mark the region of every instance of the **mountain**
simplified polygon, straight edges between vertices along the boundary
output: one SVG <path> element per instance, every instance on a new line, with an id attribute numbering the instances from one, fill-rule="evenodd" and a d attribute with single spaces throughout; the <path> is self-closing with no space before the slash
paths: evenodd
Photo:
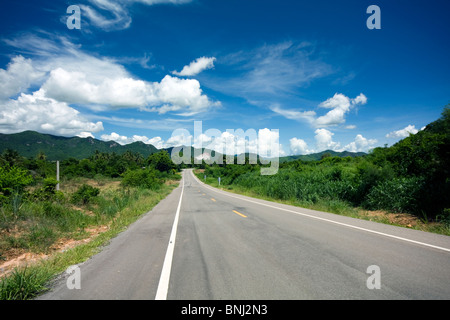
<path id="1" fill-rule="evenodd" d="M 24 131 L 24 132 L 12 134 L 0 134 L 0 153 L 7 149 L 13 149 L 23 156 L 33 158 L 41 152 L 45 154 L 48 160 L 62 160 L 70 158 L 82 159 L 90 157 L 96 151 L 108 153 L 114 152 L 120 154 L 130 151 L 134 153 L 139 153 L 146 157 L 154 153 L 160 151 L 152 145 L 141 142 L 136 142 L 126 145 L 121 145 L 116 142 L 112 141 L 107 142 L 89 137 L 85 138 L 75 137 L 64 137 L 47 134 L 43 134 L 33 131 Z M 278 161 L 283 162 L 293 161 L 299 159 L 306 161 L 316 160 L 320 160 L 324 154 L 328 154 L 332 156 L 345 157 L 349 156 L 353 157 L 367 155 L 361 152 L 355 153 L 346 151 L 342 152 L 336 152 L 331 150 L 327 150 L 322 152 L 308 155 L 300 155 L 281 157 Z M 205 160 L 211 156 L 211 150 L 203 148 L 201 153 Z M 195 148 L 191 147 L 191 156 L 194 157 Z M 170 155 L 173 148 L 167 148 Z M 247 152 L 245 156 L 250 156 Z M 218 157 L 222 156 L 219 153 Z"/>
<path id="2" fill-rule="evenodd" d="M 331 150 L 326 150 L 321 152 L 305 155 L 297 155 L 282 157 L 280 157 L 280 163 L 298 160 L 308 161 L 312 161 L 321 160 L 323 156 L 327 154 L 334 157 L 355 157 L 367 155 L 366 153 L 362 152 L 352 152 L 346 151 L 338 152 Z"/>
<path id="3" fill-rule="evenodd" d="M 87 158 L 97 151 L 101 152 L 122 154 L 128 151 L 141 153 L 145 157 L 158 151 L 157 147 L 140 142 L 136 142 L 123 146 L 113 141 L 106 142 L 96 139 L 90 137 L 86 138 L 74 137 L 63 137 L 40 133 L 32 131 L 26 131 L 21 133 L 9 134 L 0 134 L 0 153 L 7 149 L 12 149 L 16 151 L 21 155 L 25 157 L 36 157 L 41 151 L 45 154 L 48 160 L 62 160 L 70 158 L 82 159 Z"/>

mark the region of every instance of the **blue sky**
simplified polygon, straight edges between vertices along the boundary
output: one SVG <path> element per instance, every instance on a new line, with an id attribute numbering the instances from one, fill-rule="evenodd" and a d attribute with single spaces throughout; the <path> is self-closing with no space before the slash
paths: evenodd
<path id="1" fill-rule="evenodd" d="M 220 149 L 230 137 L 237 145 L 240 138 L 227 130 L 254 130 L 260 134 L 259 148 L 272 138 L 280 143 L 280 155 L 303 154 L 331 149 L 368 152 L 373 147 L 393 144 L 410 133 L 414 133 L 439 117 L 444 106 L 450 102 L 450 65 L 448 54 L 450 47 L 450 5 L 449 1 L 375 0 L 308 1 L 292 0 L 81 0 L 57 1 L 3 1 L 0 16 L 0 132 L 9 133 L 31 130 L 63 136 L 91 136 L 124 144 L 136 141 L 151 143 L 160 148 L 190 142 Z M 381 9 L 381 29 L 367 29 L 366 22 L 370 15 L 365 10 L 374 3 Z M 66 11 L 71 4 L 80 7 L 81 29 L 68 29 L 66 22 L 70 15 Z M 194 135 L 194 121 L 202 121 L 203 135 Z M 254 140 L 248 137 L 248 150 L 256 152 Z"/>

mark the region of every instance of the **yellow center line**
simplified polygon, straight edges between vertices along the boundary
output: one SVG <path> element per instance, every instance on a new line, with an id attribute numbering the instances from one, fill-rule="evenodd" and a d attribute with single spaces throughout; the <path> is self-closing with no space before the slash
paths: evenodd
<path id="1" fill-rule="evenodd" d="M 213 198 L 210 199 L 215 202 L 217 201 Z"/>
<path id="2" fill-rule="evenodd" d="M 233 210 L 233 212 L 245 218 L 248 217 L 243 214 L 235 210 Z"/>

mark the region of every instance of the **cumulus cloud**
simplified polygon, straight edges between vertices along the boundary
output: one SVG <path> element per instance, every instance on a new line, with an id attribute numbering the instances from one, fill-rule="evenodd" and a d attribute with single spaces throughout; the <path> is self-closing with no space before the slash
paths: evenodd
<path id="1" fill-rule="evenodd" d="M 419 130 L 414 127 L 416 126 L 412 125 L 408 125 L 408 126 L 400 130 L 391 132 L 386 135 L 386 138 L 400 139 L 408 137 L 411 134 L 416 134 Z"/>
<path id="2" fill-rule="evenodd" d="M 5 133 L 15 133 L 27 130 L 33 130 L 45 133 L 58 134 L 66 136 L 83 135 L 88 135 L 93 132 L 98 132 L 103 130 L 103 126 L 102 122 L 91 122 L 84 117 L 76 110 L 72 108 L 64 102 L 60 102 L 46 96 L 45 91 L 42 89 L 31 94 L 26 94 L 22 93 L 16 100 L 12 99 L 0 104 L 0 130 Z"/>
<path id="3" fill-rule="evenodd" d="M 375 139 L 368 139 L 364 137 L 360 134 L 356 135 L 355 139 L 351 142 L 343 147 L 341 147 L 341 143 L 333 140 L 334 133 L 326 129 L 322 128 L 315 131 L 315 148 L 310 148 L 304 140 L 295 137 L 290 140 L 290 146 L 291 154 L 298 155 L 306 154 L 315 153 L 327 150 L 331 150 L 339 152 L 345 151 L 356 152 L 367 152 L 376 146 L 378 141 Z"/>
<path id="4" fill-rule="evenodd" d="M 49 96 L 55 99 L 71 104 L 98 105 L 108 105 L 114 107 L 137 107 L 144 106 L 146 102 L 146 94 L 148 90 L 145 82 L 126 77 L 116 77 L 112 78 L 106 77 L 97 80 L 90 77 L 90 75 L 79 71 L 68 71 L 62 68 L 58 68 L 51 71 L 48 79 L 41 88 L 45 89 Z"/>
<path id="5" fill-rule="evenodd" d="M 94 111 L 104 111 L 110 109 L 131 108 L 163 114 L 172 113 L 186 117 L 220 106 L 220 102 L 211 101 L 202 91 L 200 83 L 194 79 L 182 79 L 168 75 L 159 82 L 151 82 L 138 79 L 132 75 L 120 64 L 116 60 L 106 57 L 99 57 L 83 52 L 80 47 L 70 42 L 67 38 L 50 36 L 44 37 L 37 35 L 27 34 L 15 39 L 5 40 L 7 44 L 14 47 L 19 51 L 28 53 L 32 58 L 27 59 L 22 56 L 13 57 L 5 69 L 0 69 L 0 101 L 3 106 L 3 119 L 8 118 L 8 112 L 6 106 L 11 106 L 20 93 L 33 96 L 33 93 L 27 92 L 32 88 L 40 88 L 40 101 L 50 104 L 60 103 L 63 107 L 73 110 L 81 105 Z M 65 135 L 67 130 L 63 130 L 61 126 L 54 126 L 52 130 L 48 124 L 39 130 L 46 130 L 56 134 Z M 39 129 L 37 121 L 45 120 L 39 117 L 27 126 L 22 127 Z M 70 131 L 78 135 L 82 132 L 95 132 L 83 129 L 80 125 L 80 131 Z M 0 130 L 8 131 L 4 124 Z M 31 121 L 31 116 L 22 120 L 28 119 Z M 23 105 L 17 100 L 16 104 Z M 62 125 L 68 122 L 62 121 Z"/>
<path id="6" fill-rule="evenodd" d="M 26 59 L 22 56 L 17 56 L 12 58 L 6 69 L 0 69 L 0 99 L 7 99 L 15 95 L 27 90 L 31 85 L 35 83 L 44 76 L 44 73 L 39 71 L 35 69 L 32 63 L 31 59 Z"/>
<path id="7" fill-rule="evenodd" d="M 106 76 L 101 78 L 98 73 L 93 77 L 88 73 L 77 71 L 68 71 L 62 68 L 58 68 L 51 71 L 48 80 L 42 85 L 50 97 L 72 104 L 83 104 L 94 109 L 99 105 L 117 108 L 138 108 L 142 110 L 157 112 L 161 114 L 177 111 L 179 115 L 190 115 L 205 111 L 214 106 L 219 106 L 221 102 L 213 102 L 204 94 L 198 81 L 194 79 L 181 79 L 167 75 L 159 82 L 148 82 L 132 78 L 128 75 L 120 75 L 112 77 Z"/>
<path id="8" fill-rule="evenodd" d="M 185 146 L 192 146 L 196 148 L 204 148 L 228 155 L 239 155 L 245 153 L 250 153 L 272 158 L 285 155 L 282 145 L 279 142 L 279 134 L 278 130 L 270 130 L 268 128 L 257 130 L 250 129 L 245 132 L 242 130 L 229 130 L 222 132 L 217 129 L 209 129 L 195 137 L 189 133 L 186 129 L 177 129 L 173 131 L 171 137 L 165 140 L 158 136 L 151 138 L 135 135 L 130 137 L 113 132 L 109 134 L 103 134 L 100 138 L 105 141 L 114 141 L 122 145 L 129 144 L 138 141 L 152 145 L 159 149 L 165 148 Z"/>
<path id="9" fill-rule="evenodd" d="M 105 141 L 114 141 L 122 145 L 128 144 L 133 142 L 131 139 L 126 136 L 122 136 L 114 132 L 110 133 L 112 134 L 102 134 L 100 138 Z"/>
<path id="10" fill-rule="evenodd" d="M 196 79 L 182 79 L 168 75 L 166 75 L 160 83 L 154 83 L 150 85 L 146 98 L 147 104 L 156 107 L 144 108 L 147 110 L 152 111 L 156 111 L 162 114 L 172 111 L 184 111 L 182 112 L 178 112 L 179 115 L 189 116 L 200 112 L 205 111 L 211 107 L 216 107 L 221 105 L 220 102 L 212 102 L 207 96 L 203 94 L 200 84 Z"/>
<path id="11" fill-rule="evenodd" d="M 367 152 L 371 149 L 375 147 L 375 146 L 378 141 L 375 139 L 368 139 L 364 137 L 360 134 L 358 134 L 355 138 L 355 140 L 344 147 L 345 150 L 352 152 Z"/>
<path id="12" fill-rule="evenodd" d="M 180 72 L 174 71 L 173 70 L 172 74 L 180 76 L 192 76 L 196 75 L 205 70 L 210 69 L 214 67 L 214 61 L 217 59 L 214 57 L 201 57 L 192 62 L 188 65 L 183 68 Z"/>
<path id="13" fill-rule="evenodd" d="M 340 146 L 340 143 L 338 142 L 333 141 L 332 136 L 333 138 L 334 133 L 326 129 L 320 128 L 322 129 L 317 129 L 315 132 L 315 136 L 317 151 L 318 152 L 326 150 L 339 150 Z"/>
<path id="14" fill-rule="evenodd" d="M 103 131 L 103 122 L 90 120 L 75 109 L 80 105 L 95 111 L 122 108 L 131 108 L 162 113 L 174 112 L 185 117 L 205 111 L 214 106 L 219 106 L 221 102 L 213 102 L 203 93 L 199 81 L 192 79 L 181 79 L 167 75 L 159 82 L 149 82 L 133 78 L 123 67 L 111 60 L 93 57 L 80 52 L 71 47 L 71 53 L 52 55 L 29 59 L 19 56 L 12 58 L 6 69 L 0 69 L 0 133 L 14 133 L 29 130 L 58 135 L 69 136 L 93 137 L 93 133 Z M 111 139 L 123 144 L 140 140 L 137 136 L 131 138 L 116 136 Z M 141 138 L 144 142 L 162 146 L 162 141 Z M 29 93 L 31 88 L 41 88 Z M 172 129 L 180 124 L 172 124 Z M 164 121 L 166 126 L 172 122 Z M 136 121 L 132 125 L 139 125 Z"/>
<path id="15" fill-rule="evenodd" d="M 277 157 L 285 154 L 282 147 L 279 143 L 279 134 L 278 130 L 272 130 L 265 128 L 257 131 L 254 129 L 249 129 L 245 131 L 241 129 L 233 130 L 230 129 L 224 132 L 217 129 L 209 129 L 196 137 L 193 141 L 193 146 L 197 148 L 205 148 L 216 151 L 223 154 L 232 155 L 239 155 L 245 153 L 259 154 L 259 155 L 267 157 Z"/>
<path id="16" fill-rule="evenodd" d="M 307 154 L 312 152 L 312 150 L 309 150 L 308 147 L 307 143 L 302 139 L 299 139 L 295 137 L 289 140 L 290 142 L 290 149 L 292 154 L 297 155 L 302 155 Z"/>
<path id="17" fill-rule="evenodd" d="M 327 127 L 341 124 L 345 122 L 345 115 L 349 112 L 351 108 L 357 105 L 363 105 L 367 103 L 367 97 L 362 93 L 354 99 L 351 99 L 346 96 L 342 94 L 336 93 L 333 97 L 326 100 L 319 105 L 320 108 L 332 109 L 326 114 L 315 119 L 314 123 L 316 127 Z"/>

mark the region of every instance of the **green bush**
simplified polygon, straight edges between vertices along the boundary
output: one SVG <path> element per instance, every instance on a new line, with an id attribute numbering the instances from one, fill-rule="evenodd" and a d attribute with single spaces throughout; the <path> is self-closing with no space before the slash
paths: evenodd
<path id="1" fill-rule="evenodd" d="M 12 167 L 6 166 L 5 167 L 1 166 L 0 169 L 0 192 L 3 199 L 8 197 L 15 193 L 22 193 L 25 187 L 33 182 L 33 179 L 27 170 L 13 166 Z"/>
<path id="2" fill-rule="evenodd" d="M 31 194 L 31 198 L 35 200 L 42 201 L 57 200 L 61 200 L 65 197 L 64 196 L 62 192 L 56 191 L 56 186 L 58 183 L 57 179 L 51 178 L 47 178 L 43 180 L 43 185 L 42 187 L 37 189 Z"/>
<path id="3" fill-rule="evenodd" d="M 371 209 L 381 209 L 396 212 L 404 212 L 420 214 L 421 205 L 420 202 L 420 191 L 422 190 L 424 181 L 420 178 L 416 177 L 405 178 L 403 177 L 384 181 L 372 188 L 367 196 L 366 206 Z"/>
<path id="4" fill-rule="evenodd" d="M 159 179 L 158 179 L 156 170 L 151 168 L 146 169 L 127 170 L 123 175 L 122 185 L 126 187 L 141 187 L 153 190 L 158 190 L 163 182 Z"/>
<path id="5" fill-rule="evenodd" d="M 91 186 L 86 184 L 83 184 L 72 196 L 71 201 L 72 199 L 72 203 L 79 204 L 86 204 L 90 202 L 92 198 L 93 198 L 99 195 L 100 191 L 100 189 Z"/>

